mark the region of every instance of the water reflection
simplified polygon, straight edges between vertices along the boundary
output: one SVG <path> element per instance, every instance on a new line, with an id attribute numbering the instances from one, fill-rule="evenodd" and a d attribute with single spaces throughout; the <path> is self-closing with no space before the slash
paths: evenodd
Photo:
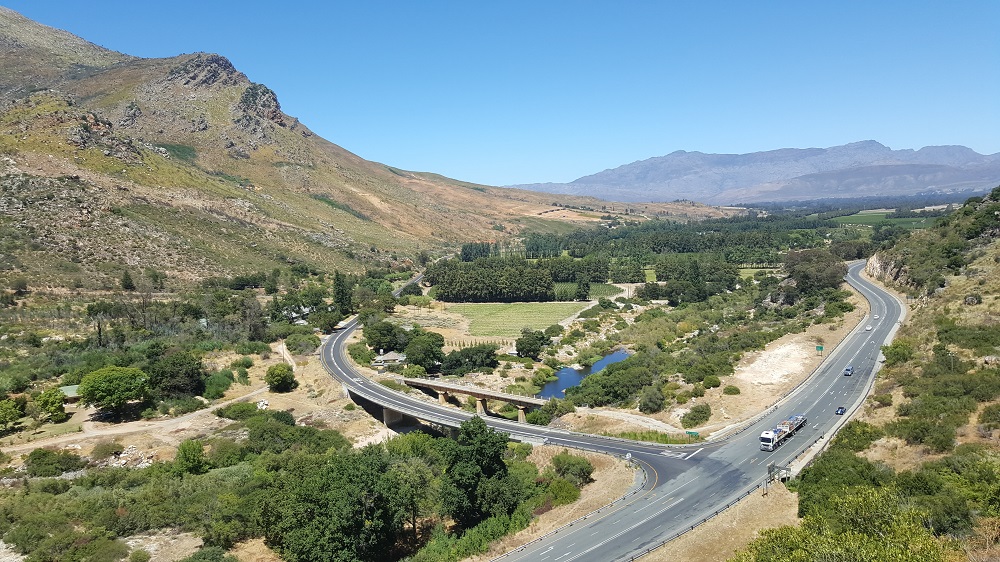
<path id="1" fill-rule="evenodd" d="M 604 357 L 595 363 L 590 367 L 586 367 L 578 371 L 570 367 L 565 367 L 556 372 L 558 380 L 545 384 L 542 388 L 540 394 L 541 398 L 563 398 L 565 389 L 579 385 L 586 376 L 600 371 L 608 365 L 622 361 L 629 356 L 628 352 L 622 350 L 618 350 Z"/>

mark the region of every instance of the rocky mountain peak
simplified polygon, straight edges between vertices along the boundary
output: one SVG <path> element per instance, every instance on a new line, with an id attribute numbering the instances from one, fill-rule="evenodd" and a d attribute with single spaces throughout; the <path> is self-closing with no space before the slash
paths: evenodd
<path id="1" fill-rule="evenodd" d="M 180 81 L 182 85 L 198 88 L 207 87 L 218 84 L 225 86 L 237 85 L 248 81 L 247 77 L 235 68 L 231 61 L 221 55 L 209 53 L 197 53 L 192 57 L 170 70 L 167 77 L 168 81 Z"/>

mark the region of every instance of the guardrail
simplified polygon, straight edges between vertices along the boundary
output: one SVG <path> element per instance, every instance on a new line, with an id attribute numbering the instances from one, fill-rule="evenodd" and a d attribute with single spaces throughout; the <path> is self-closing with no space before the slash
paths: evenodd
<path id="1" fill-rule="evenodd" d="M 644 490 L 648 480 L 648 472 L 637 463 L 630 462 L 630 464 L 637 465 L 637 469 L 641 471 L 642 475 L 642 482 L 638 485 L 633 484 L 632 488 L 626 494 L 558 528 L 543 535 L 537 537 L 515 549 L 508 551 L 501 555 L 491 559 L 491 562 L 501 560 L 515 553 L 522 552 L 530 545 L 555 535 L 612 507 L 629 497 L 634 495 Z"/>

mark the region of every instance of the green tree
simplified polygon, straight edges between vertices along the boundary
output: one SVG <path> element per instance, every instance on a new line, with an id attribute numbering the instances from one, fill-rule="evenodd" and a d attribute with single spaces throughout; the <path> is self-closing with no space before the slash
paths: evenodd
<path id="1" fill-rule="evenodd" d="M 585 457 L 570 454 L 567 449 L 562 452 L 552 457 L 552 461 L 553 467 L 557 475 L 568 480 L 578 487 L 582 486 L 590 481 L 594 468 L 590 462 Z"/>
<path id="2" fill-rule="evenodd" d="M 438 363 L 442 362 L 445 358 L 443 351 L 444 339 L 441 334 L 434 332 L 424 332 L 412 338 L 404 350 L 408 363 L 421 366 L 427 371 L 436 370 Z"/>
<path id="3" fill-rule="evenodd" d="M 403 351 L 409 342 L 409 334 L 402 327 L 387 321 L 379 321 L 364 325 L 363 334 L 365 339 L 370 347 L 377 352 Z"/>
<path id="4" fill-rule="evenodd" d="M 832 519 L 826 520 L 813 516 L 806 517 L 800 527 L 784 527 L 766 530 L 744 550 L 731 559 L 732 562 L 808 561 L 813 560 L 848 560 L 860 562 L 879 562 L 891 560 L 903 560 L 917 562 L 940 562 L 944 560 L 942 548 L 930 531 L 922 523 L 920 513 L 906 506 L 894 489 L 864 486 L 853 488 L 832 500 Z"/>
<path id="5" fill-rule="evenodd" d="M 4 400 L 0 400 L 0 430 L 6 431 L 13 424 L 23 415 L 14 400 L 8 399 Z"/>
<path id="6" fill-rule="evenodd" d="M 201 441 L 194 439 L 189 439 L 184 441 L 179 445 L 176 457 L 173 463 L 173 471 L 179 474 L 204 474 L 209 468 L 209 464 L 205 456 L 204 447 Z"/>
<path id="7" fill-rule="evenodd" d="M 108 366 L 84 375 L 77 390 L 83 403 L 89 405 L 94 405 L 100 409 L 119 415 L 129 403 L 135 401 L 144 401 L 148 399 L 151 391 L 148 376 L 140 369 L 129 367 Z"/>
<path id="8" fill-rule="evenodd" d="M 443 373 L 450 375 L 460 375 L 479 370 L 495 368 L 499 363 L 496 353 L 499 347 L 492 344 L 481 344 L 449 352 L 442 362 L 441 368 Z"/>
<path id="9" fill-rule="evenodd" d="M 394 492 L 392 498 L 395 509 L 406 518 L 412 530 L 414 544 L 418 541 L 419 518 L 432 512 L 434 495 L 430 491 L 435 481 L 435 476 L 432 467 L 425 459 L 417 457 L 408 457 L 393 464 L 390 470 L 389 475 Z"/>
<path id="10" fill-rule="evenodd" d="M 68 451 L 54 451 L 42 448 L 35 448 L 27 457 L 25 463 L 26 470 L 30 477 L 52 477 L 84 467 L 87 463 L 80 456 Z"/>
<path id="11" fill-rule="evenodd" d="M 311 456 L 293 456 L 281 465 L 274 477 L 267 480 L 266 499 L 260 517 L 260 526 L 267 541 L 285 560 L 313 560 L 374 562 L 384 560 L 396 542 L 400 528 L 397 522 L 401 519 L 391 483 L 395 475 L 391 473 L 388 456 L 381 447 L 371 446 L 361 450 L 317 457 Z"/>
<path id="12" fill-rule="evenodd" d="M 318 311 L 310 314 L 308 320 L 310 324 L 326 334 L 332 333 L 343 319 L 342 313 L 336 311 Z"/>
<path id="13" fill-rule="evenodd" d="M 338 271 L 334 271 L 333 292 L 333 303 L 342 315 L 348 315 L 355 310 L 352 301 L 352 287 L 345 276 Z"/>
<path id="14" fill-rule="evenodd" d="M 55 423 L 59 423 L 66 420 L 68 416 L 66 414 L 64 404 L 66 396 L 59 388 L 50 388 L 38 395 L 34 400 L 35 403 L 42 413 L 47 416 L 49 420 Z"/>
<path id="15" fill-rule="evenodd" d="M 825 249 L 813 249 L 794 252 L 789 252 L 786 257 L 785 268 L 790 278 L 795 280 L 798 291 L 804 296 L 813 294 L 827 288 L 835 288 L 839 287 L 847 273 L 846 267 L 841 259 Z"/>
<path id="16" fill-rule="evenodd" d="M 292 367 L 285 363 L 279 363 L 268 368 L 264 378 L 266 384 L 268 385 L 271 392 L 287 392 L 293 390 L 297 385 Z"/>
<path id="17" fill-rule="evenodd" d="M 125 270 L 120 280 L 120 285 L 123 291 L 134 291 L 136 288 L 135 284 L 129 272 L 130 271 Z"/>
<path id="18" fill-rule="evenodd" d="M 665 398 L 662 391 L 658 385 L 651 385 L 644 387 L 640 394 L 639 403 L 639 410 L 644 413 L 649 414 L 661 411 L 665 404 Z"/>
<path id="19" fill-rule="evenodd" d="M 486 484 L 487 480 L 504 480 L 507 475 L 507 467 L 503 460 L 503 456 L 507 449 L 507 435 L 490 429 L 482 418 L 475 416 L 461 424 L 457 441 L 442 441 L 440 445 L 448 461 L 448 467 L 441 481 L 440 499 L 444 513 L 449 515 L 465 529 L 470 528 L 484 519 L 492 510 L 482 501 L 481 493 L 489 490 L 494 500 L 499 498 L 495 482 Z"/>
<path id="20" fill-rule="evenodd" d="M 524 357 L 528 357 L 537 359 L 542 350 L 542 348 L 550 343 L 551 339 L 541 331 L 536 331 L 529 328 L 523 328 L 521 337 L 515 340 L 515 348 L 519 356 Z"/>
<path id="21" fill-rule="evenodd" d="M 162 397 L 188 397 L 201 395 L 205 391 L 204 381 L 206 374 L 201 359 L 197 358 L 188 352 L 176 350 L 159 357 L 149 368 L 149 377 L 151 385 L 156 393 Z"/>
<path id="22" fill-rule="evenodd" d="M 28 293 L 29 284 L 26 278 L 22 277 L 17 277 L 12 280 L 11 284 L 11 288 L 14 292 L 16 296 L 22 296 Z"/>
<path id="23" fill-rule="evenodd" d="M 295 355 L 307 355 L 312 353 L 318 348 L 321 343 L 320 339 L 315 334 L 292 333 L 285 340 L 285 345 L 289 352 Z"/>
<path id="24" fill-rule="evenodd" d="M 589 277 L 583 273 L 579 273 L 576 277 L 576 282 L 575 299 L 579 301 L 584 301 L 589 299 L 591 281 Z"/>
<path id="25" fill-rule="evenodd" d="M 890 344 L 882 346 L 881 350 L 885 358 L 885 366 L 887 367 L 904 363 L 912 358 L 914 354 L 914 350 L 909 342 L 902 339 L 897 339 Z"/>

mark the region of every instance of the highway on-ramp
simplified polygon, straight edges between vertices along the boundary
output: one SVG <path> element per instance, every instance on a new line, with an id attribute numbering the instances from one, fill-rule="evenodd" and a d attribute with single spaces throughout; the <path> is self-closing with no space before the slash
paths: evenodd
<path id="1" fill-rule="evenodd" d="M 849 414 L 860 405 L 871 388 L 881 345 L 890 342 L 904 314 L 902 305 L 894 297 L 859 276 L 865 262 L 855 262 L 849 265 L 847 280 L 870 302 L 871 313 L 827 358 L 812 375 L 776 405 L 724 439 L 685 446 L 668 446 L 595 436 L 518 423 L 495 417 L 486 417 L 489 426 L 508 433 L 517 440 L 603 452 L 631 459 L 642 470 L 635 486 L 624 498 L 571 524 L 500 557 L 504 560 L 562 562 L 628 560 L 642 555 L 726 509 L 741 498 L 757 489 L 767 477 L 767 465 L 786 466 L 819 440 L 832 434 L 847 418 L 834 412 L 843 405 Z M 456 427 L 474 414 L 398 393 L 361 375 L 353 366 L 346 353 L 346 341 L 357 325 L 354 319 L 326 341 L 321 349 L 323 365 L 351 394 L 375 404 L 439 425 Z M 796 413 L 807 416 L 807 424 L 773 452 L 760 450 L 759 434 Z M 854 367 L 850 377 L 843 374 L 847 366 Z"/>

